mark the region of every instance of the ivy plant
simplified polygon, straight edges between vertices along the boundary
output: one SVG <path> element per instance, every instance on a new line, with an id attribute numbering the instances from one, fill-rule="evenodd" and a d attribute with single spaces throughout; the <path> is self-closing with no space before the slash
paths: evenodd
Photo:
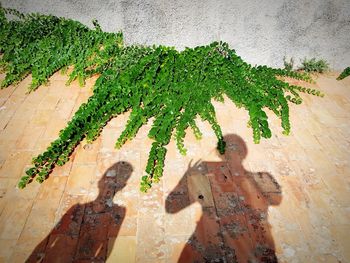
<path id="1" fill-rule="evenodd" d="M 283 60 L 284 65 L 284 69 L 287 70 L 292 71 L 294 67 L 294 60 L 292 56 L 288 61 L 286 57 L 284 57 Z"/>
<path id="2" fill-rule="evenodd" d="M 350 74 L 350 67 L 346 67 L 348 68 L 345 68 L 341 74 L 337 77 L 337 80 L 341 80 L 349 76 Z"/>
<path id="3" fill-rule="evenodd" d="M 316 58 L 307 59 L 305 58 L 302 62 L 300 68 L 299 66 L 299 70 L 303 70 L 306 72 L 310 72 L 323 73 L 329 70 L 329 65 L 326 60 L 320 59 L 321 60 L 316 60 Z"/>
<path id="4" fill-rule="evenodd" d="M 158 183 L 163 173 L 168 141 L 173 137 L 181 154 L 187 154 L 183 139 L 190 128 L 198 140 L 203 136 L 195 122 L 198 117 L 210 124 L 217 138 L 219 151 L 222 155 L 225 150 L 225 143 L 220 125 L 217 120 L 213 100 L 223 102 L 225 94 L 236 106 L 248 110 L 254 142 L 258 143 L 262 138 L 271 138 L 271 132 L 265 110 L 269 109 L 280 118 L 284 134 L 290 134 L 289 103 L 300 104 L 302 100 L 300 93 L 306 93 L 318 96 L 323 96 L 319 91 L 301 86 L 292 85 L 283 80 L 286 77 L 312 82 L 308 74 L 261 66 L 252 66 L 244 61 L 225 42 L 214 42 L 209 45 L 187 48 L 181 52 L 172 47 L 160 46 L 124 46 L 121 33 L 105 33 L 95 20 L 95 28 L 91 29 L 75 21 L 48 15 L 33 14 L 23 15 L 14 10 L 0 9 L 0 36 L 1 68 L 7 74 L 0 87 L 4 88 L 21 80 L 30 73 L 33 77 L 29 90 L 34 90 L 46 82 L 51 75 L 58 70 L 72 65 L 73 69 L 69 76 L 69 82 L 78 79 L 82 86 L 85 79 L 95 74 L 99 76 L 93 87 L 93 95 L 80 107 L 64 129 L 60 131 L 59 136 L 44 152 L 33 159 L 33 167 L 27 170 L 18 185 L 22 189 L 35 177 L 38 182 L 43 182 L 54 168 L 65 164 L 77 145 L 85 138 L 89 143 L 97 139 L 107 122 L 121 113 L 132 111 L 124 130 L 116 142 L 115 147 L 120 148 L 125 142 L 134 138 L 141 126 L 153 119 L 153 123 L 148 135 L 153 141 L 146 168 L 146 174 L 141 181 L 141 191 L 147 191 L 153 183 Z M 18 18 L 10 21 L 6 17 L 7 12 Z"/>

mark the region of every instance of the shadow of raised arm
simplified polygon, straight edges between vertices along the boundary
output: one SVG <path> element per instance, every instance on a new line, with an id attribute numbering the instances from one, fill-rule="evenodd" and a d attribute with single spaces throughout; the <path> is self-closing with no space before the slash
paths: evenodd
<path id="1" fill-rule="evenodd" d="M 197 171 L 201 169 L 201 160 L 198 161 L 192 166 L 191 167 L 192 161 L 191 159 L 187 170 L 179 182 L 176 186 L 168 195 L 165 202 L 165 206 L 166 212 L 172 214 L 177 213 L 185 208 L 189 206 L 194 202 L 190 200 L 188 185 L 188 177 L 193 171 Z"/>

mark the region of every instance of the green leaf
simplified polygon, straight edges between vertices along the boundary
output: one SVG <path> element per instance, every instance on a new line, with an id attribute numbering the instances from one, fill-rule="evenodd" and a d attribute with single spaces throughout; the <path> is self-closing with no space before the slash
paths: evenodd
<path id="1" fill-rule="evenodd" d="M 293 86 L 284 81 L 280 77 L 288 77 L 313 82 L 308 74 L 281 69 L 275 69 L 265 66 L 252 66 L 243 60 L 225 42 L 214 42 L 208 45 L 178 51 L 171 47 L 153 46 L 124 45 L 122 33 L 113 33 L 103 32 L 97 21 L 93 21 L 95 28 L 91 29 L 77 21 L 48 15 L 34 14 L 22 14 L 17 11 L 0 7 L 0 68 L 6 75 L 1 84 L 2 89 L 19 82 L 31 73 L 32 79 L 28 90 L 33 91 L 45 84 L 56 71 L 70 69 L 68 84 L 77 79 L 82 87 L 86 80 L 94 75 L 97 79 L 92 90 L 93 94 L 87 101 L 81 105 L 64 129 L 60 131 L 59 138 L 50 145 L 45 152 L 33 159 L 33 165 L 20 180 L 19 187 L 25 187 L 34 177 L 40 183 L 44 181 L 56 165 L 60 166 L 67 162 L 77 145 L 85 138 L 89 143 L 98 137 L 107 123 L 113 118 L 127 112 L 131 112 L 125 128 L 115 144 L 118 149 L 136 136 L 142 127 L 151 119 L 153 124 L 147 136 L 153 140 L 146 168 L 147 176 L 142 176 L 140 190 L 146 192 L 151 188 L 152 183 L 158 183 L 163 175 L 166 155 L 166 147 L 173 135 L 180 153 L 186 155 L 185 140 L 188 127 L 192 130 L 198 140 L 203 136 L 196 124 L 196 116 L 209 123 L 218 141 L 217 148 L 222 155 L 225 151 L 225 142 L 212 100 L 223 102 L 226 95 L 238 107 L 246 109 L 249 113 L 249 124 L 253 131 L 254 142 L 259 144 L 261 137 L 270 138 L 272 133 L 269 127 L 268 116 L 264 111 L 267 107 L 279 118 L 285 134 L 290 133 L 289 108 L 288 102 L 300 104 L 302 100 L 299 93 L 305 92 L 311 95 L 324 96 L 320 91 L 309 88 Z M 324 69 L 325 63 L 313 59 L 304 63 L 310 69 Z M 19 19 L 14 21 L 7 21 L 6 12 L 15 14 Z"/>

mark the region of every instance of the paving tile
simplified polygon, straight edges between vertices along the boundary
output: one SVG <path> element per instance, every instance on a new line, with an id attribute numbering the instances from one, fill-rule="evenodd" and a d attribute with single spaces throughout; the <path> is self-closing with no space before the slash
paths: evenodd
<path id="1" fill-rule="evenodd" d="M 13 115 L 11 119 L 11 121 L 16 121 L 14 120 L 25 122 L 23 123 L 28 123 L 28 121 L 32 119 L 36 112 L 36 108 L 32 105 L 36 102 L 34 102 L 29 98 L 27 98 L 16 110 Z"/>
<path id="2" fill-rule="evenodd" d="M 54 224 L 56 209 L 54 208 L 50 209 L 46 209 L 39 205 L 32 209 L 27 219 L 20 236 L 20 239 L 28 240 L 33 239 L 44 239 L 50 232 L 54 226 Z"/>
<path id="3" fill-rule="evenodd" d="M 122 130 L 113 128 L 114 129 L 104 129 L 101 133 L 101 144 L 102 148 L 100 150 L 103 152 L 111 152 L 116 151 L 115 146 L 116 143 L 119 136 Z"/>
<path id="4" fill-rule="evenodd" d="M 59 101 L 55 110 L 55 116 L 56 114 L 57 118 L 61 118 L 67 121 L 68 120 L 70 120 L 73 113 L 73 109 L 76 103 L 76 100 L 78 96 L 74 91 L 72 91 L 69 96 L 68 98 L 63 98 Z"/>
<path id="5" fill-rule="evenodd" d="M 82 103 L 86 103 L 88 99 L 92 94 L 92 92 L 91 90 L 87 88 L 81 89 L 80 88 L 73 85 L 71 85 L 71 88 L 77 88 L 79 89 L 79 93 L 74 105 L 73 109 L 70 111 L 71 113 L 68 119 L 71 119 L 74 115 L 81 105 Z"/>
<path id="6" fill-rule="evenodd" d="M 58 102 L 59 104 L 60 99 L 57 95 L 53 94 L 47 94 L 43 100 L 37 105 L 37 109 L 40 111 L 41 110 L 47 111 L 48 110 L 54 110 L 57 106 Z"/>
<path id="7" fill-rule="evenodd" d="M 11 186 L 7 189 L 6 198 L 6 199 L 11 200 L 17 200 L 18 198 L 27 200 L 29 201 L 34 200 L 41 187 L 41 185 L 35 181 L 34 181 L 28 185 L 23 189 L 18 188 L 18 185 L 19 179 L 11 179 Z M 22 176 L 23 174 L 24 176 L 25 170 L 24 168 Z"/>
<path id="8" fill-rule="evenodd" d="M 189 207 L 177 213 L 165 214 L 165 235 L 169 236 L 186 235 L 191 235 L 196 227 L 196 223 L 192 216 L 192 211 Z M 186 224 L 183 223 L 186 222 Z"/>
<path id="9" fill-rule="evenodd" d="M 77 164 L 96 164 L 98 152 L 100 144 L 100 138 L 99 138 L 92 143 L 90 143 L 82 142 L 77 148 L 76 155 L 75 153 L 74 163 Z"/>
<path id="10" fill-rule="evenodd" d="M 0 262 L 9 262 L 9 259 L 12 253 L 16 246 L 16 239 L 0 239 L 0 245 L 1 249 L 0 252 Z"/>
<path id="11" fill-rule="evenodd" d="M 19 178 L 30 165 L 31 159 L 45 149 L 81 105 L 92 93 L 91 88 L 96 77 L 89 80 L 84 88 L 79 88 L 76 81 L 69 87 L 64 86 L 67 78 L 56 73 L 48 86 L 26 95 L 30 77 L 18 85 L 0 91 L 0 247 L 0 262 L 23 262 L 27 259 L 31 262 L 65 262 L 74 257 L 76 262 L 123 262 L 203 262 L 203 256 L 209 259 L 214 255 L 225 255 L 228 262 L 234 262 L 234 256 L 240 261 L 274 261 L 276 256 L 279 262 L 350 262 L 347 236 L 350 217 L 348 175 L 350 171 L 349 160 L 350 137 L 348 111 L 350 107 L 349 80 L 336 81 L 333 75 L 320 76 L 313 87 L 323 90 L 328 95 L 322 99 L 305 95 L 303 105 L 290 105 L 292 131 L 290 136 L 283 136 L 280 121 L 271 111 L 267 110 L 273 137 L 257 145 L 253 143 L 251 129 L 247 127 L 248 115 L 244 109 L 237 109 L 226 97 L 224 104 L 215 102 L 218 118 L 225 136 L 233 133 L 242 138 L 241 145 L 246 145 L 247 150 L 241 149 L 237 143 L 228 142 L 226 156 L 218 156 L 216 148 L 217 140 L 208 123 L 196 120 L 203 134 L 203 140 L 197 141 L 189 128 L 186 133 L 185 144 L 188 151 L 186 156 L 181 156 L 173 139 L 167 147 L 167 158 L 165 163 L 164 178 L 146 194 L 139 192 L 139 181 L 144 172 L 152 142 L 147 136 L 153 120 L 139 130 L 135 138 L 117 151 L 114 146 L 128 119 L 130 111 L 108 122 L 99 138 L 90 146 L 84 140 L 72 154 L 70 161 L 62 167 L 56 167 L 47 181 L 40 185 L 34 182 L 22 190 L 16 187 Z M 101 187 L 101 178 L 116 173 L 116 182 Z M 132 166 L 132 172 L 127 169 L 113 170 L 123 162 Z M 299 81 L 292 81 L 297 85 L 304 85 Z"/>
<path id="12" fill-rule="evenodd" d="M 9 262 L 15 262 L 17 263 L 29 261 L 27 262 L 40 262 L 42 255 L 41 250 L 42 252 L 43 251 L 42 246 L 38 247 L 38 249 L 36 244 L 41 244 L 42 240 L 40 239 L 35 239 L 31 238 L 26 240 L 22 239 L 18 240 L 16 244 L 16 248 L 11 255 L 9 259 Z M 31 254 L 36 250 L 36 247 L 39 252 L 34 255 Z"/>
<path id="13" fill-rule="evenodd" d="M 67 188 L 66 189 L 69 194 L 87 194 L 90 188 L 93 177 L 95 173 L 94 168 L 95 170 L 95 165 L 82 165 L 76 164 L 78 165 L 73 165 L 72 170 L 71 170 L 67 184 Z"/>
<path id="14" fill-rule="evenodd" d="M 87 196 L 81 195 L 72 195 L 65 192 L 64 192 L 57 209 L 56 214 L 55 223 L 59 223 L 60 220 L 65 216 L 69 218 L 71 218 L 71 216 L 67 216 L 66 214 L 72 214 L 75 219 L 74 221 L 78 222 L 81 221 L 82 217 L 84 213 L 85 205 L 84 205 L 86 197 Z M 76 209 L 70 210 L 74 207 L 76 207 Z"/>
<path id="15" fill-rule="evenodd" d="M 310 259 L 314 262 L 337 263 L 341 262 L 340 259 L 337 258 L 337 256 L 330 254 L 321 254 L 319 253 L 315 255 Z"/>
<path id="16" fill-rule="evenodd" d="M 110 120 L 110 121 L 107 126 L 113 128 L 120 128 L 120 129 L 124 128 L 126 124 L 130 114 L 130 111 L 129 111 L 114 118 Z"/>
<path id="17" fill-rule="evenodd" d="M 136 216 L 130 217 L 121 216 L 119 212 L 117 215 L 119 216 L 115 217 L 114 216 L 115 220 L 114 223 L 110 226 L 109 230 L 108 235 L 111 238 L 115 238 L 118 236 L 136 236 L 137 230 L 137 218 Z"/>
<path id="18" fill-rule="evenodd" d="M 36 149 L 36 144 L 40 137 L 42 137 L 43 134 L 46 128 L 42 127 L 33 126 L 30 125 L 25 128 L 27 130 L 25 134 L 24 134 L 18 139 L 15 147 L 19 150 L 32 150 Z"/>
<path id="19" fill-rule="evenodd" d="M 335 225 L 330 227 L 330 229 L 332 236 L 340 247 L 342 251 L 343 259 L 345 262 L 350 260 L 350 242 L 348 236 L 349 230 L 350 232 L 350 225 L 348 224 L 344 224 L 346 225 Z"/>
<path id="20" fill-rule="evenodd" d="M 138 215 L 140 206 L 139 201 L 139 191 L 137 186 L 137 188 L 133 187 L 131 188 L 127 186 L 123 189 L 116 189 L 118 190 L 112 200 L 113 203 L 112 203 L 114 207 L 125 210 L 125 216 L 132 217 L 136 216 Z"/>
<path id="21" fill-rule="evenodd" d="M 26 222 L 32 206 L 33 205 L 33 201 L 22 199 L 17 199 L 15 207 L 13 204 L 13 201 L 8 201 L 0 217 L 0 239 L 18 239 Z"/>
<path id="22" fill-rule="evenodd" d="M 97 162 L 96 160 L 97 165 L 96 170 L 96 176 L 97 178 L 101 178 L 103 175 L 111 166 L 120 161 L 119 156 L 119 152 L 117 151 L 113 151 L 115 152 L 99 152 L 97 156 Z"/>
<path id="23" fill-rule="evenodd" d="M 161 214 L 151 214 L 147 217 L 139 217 L 138 220 L 137 245 L 136 250 L 136 262 L 142 262 L 148 259 L 157 260 L 166 258 L 167 253 L 167 249 L 165 241 L 164 230 L 164 216 Z"/>
<path id="24" fill-rule="evenodd" d="M 76 248 L 78 241 L 77 237 L 73 237 L 69 235 L 59 234 L 52 234 L 47 242 L 46 249 L 43 251 L 39 251 L 44 255 L 43 260 L 43 262 L 48 262 L 46 263 L 55 262 L 70 262 L 74 257 L 76 252 Z"/>
<path id="25" fill-rule="evenodd" d="M 157 184 L 154 184 L 154 186 L 152 186 L 152 191 L 148 191 L 147 193 L 140 193 L 138 200 L 137 206 L 133 206 L 135 207 L 134 211 L 136 212 L 138 209 L 138 215 L 141 216 L 147 216 L 151 214 L 158 214 L 163 213 L 164 209 L 164 199 L 162 187 L 161 183 Z"/>
<path id="26" fill-rule="evenodd" d="M 214 202 L 212 196 L 211 189 L 208 177 L 198 172 L 191 172 L 191 173 L 187 178 L 188 187 L 189 191 L 189 198 L 191 203 L 196 201 L 200 203 L 203 207 L 214 207 Z"/>
<path id="27" fill-rule="evenodd" d="M 24 166 L 31 163 L 32 156 L 32 152 L 28 151 L 22 151 L 11 154 L 8 159 L 7 157 L 5 162 L 2 166 L 0 170 L 0 177 L 11 178 L 16 179 L 22 176 L 24 174 L 22 174 Z"/>
<path id="28" fill-rule="evenodd" d="M 106 213 L 101 213 L 99 214 L 93 214 L 89 215 L 85 214 L 82 223 L 79 235 L 79 239 L 77 247 L 76 255 L 76 259 L 105 260 L 107 255 L 108 243 L 108 234 L 109 226 L 112 222 L 112 218 L 110 214 Z"/>
<path id="29" fill-rule="evenodd" d="M 178 262 L 182 254 L 184 254 L 182 263 L 183 262 L 194 262 L 195 258 L 199 258 L 199 255 L 195 254 L 195 252 L 190 249 L 187 242 L 190 237 L 190 235 L 180 236 L 182 235 L 177 235 L 175 236 L 166 236 L 166 243 L 169 248 L 167 258 L 165 262 Z"/>
<path id="30" fill-rule="evenodd" d="M 49 177 L 65 177 L 69 176 L 70 173 L 73 165 L 73 161 L 75 157 L 75 156 L 74 152 L 70 157 L 69 161 L 62 166 L 56 166 L 53 171 L 49 174 Z"/>
<path id="31" fill-rule="evenodd" d="M 108 249 L 108 256 L 106 262 L 120 262 L 131 263 L 136 262 L 136 237 L 134 236 L 120 236 L 114 240 L 112 239 L 109 240 Z"/>
<path id="32" fill-rule="evenodd" d="M 50 110 L 40 109 L 42 110 L 37 110 L 34 116 L 33 116 L 31 120 L 31 124 L 39 127 L 42 126 L 47 126 L 50 122 L 53 116 L 54 110 Z"/>
<path id="33" fill-rule="evenodd" d="M 22 134 L 24 129 L 27 124 L 27 121 L 20 120 L 16 119 L 14 119 L 8 123 L 5 128 L 1 131 L 0 135 L 0 139 L 5 139 L 11 141 L 17 141 L 20 137 Z"/>

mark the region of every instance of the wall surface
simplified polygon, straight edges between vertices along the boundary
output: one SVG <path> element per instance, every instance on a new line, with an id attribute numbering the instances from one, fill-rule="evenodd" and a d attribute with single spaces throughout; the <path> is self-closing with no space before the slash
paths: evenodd
<path id="1" fill-rule="evenodd" d="M 91 0 L 2 0 L 2 6 L 15 8 L 23 12 L 37 12 L 72 18 L 91 26 L 91 20 L 96 17 L 105 31 L 123 31 L 126 43 L 149 44 L 161 44 L 175 46 L 179 49 L 207 44 L 215 40 L 222 40 L 228 42 L 242 58 L 253 64 L 266 64 L 272 66 L 283 66 L 283 57 L 294 57 L 297 64 L 305 57 L 313 57 L 326 59 L 333 69 L 340 70 L 350 65 L 350 0 L 244 0 L 179 0 L 175 1 L 155 0 L 105 0 L 101 1 Z"/>

